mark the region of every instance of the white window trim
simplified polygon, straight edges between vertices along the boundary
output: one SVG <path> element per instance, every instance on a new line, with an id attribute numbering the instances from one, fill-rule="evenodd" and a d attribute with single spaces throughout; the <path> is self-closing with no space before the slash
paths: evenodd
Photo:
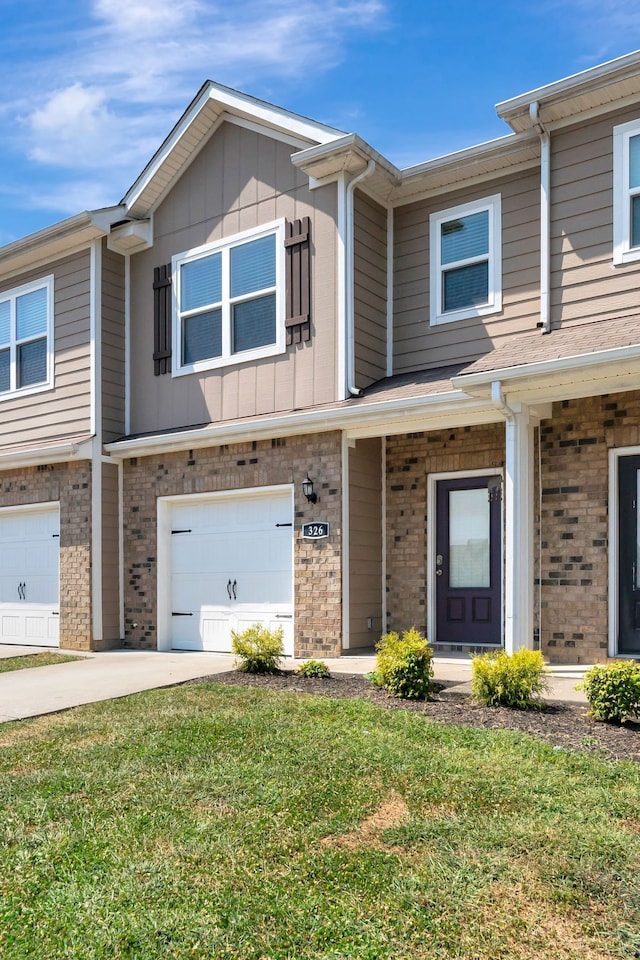
<path id="1" fill-rule="evenodd" d="M 631 224 L 630 197 L 640 194 L 640 188 L 630 189 L 628 185 L 629 181 L 629 142 L 632 136 L 640 135 L 640 119 L 613 127 L 613 264 L 617 265 L 640 260 L 640 246 L 632 247 L 631 242 Z"/>
<path id="2" fill-rule="evenodd" d="M 501 195 L 497 194 L 483 199 L 462 204 L 430 215 L 430 297 L 431 301 L 430 320 L 432 326 L 499 312 L 502 308 L 502 258 L 501 235 Z M 441 262 L 441 225 L 453 219 L 488 210 L 489 216 L 488 286 L 489 284 L 487 303 L 454 311 L 442 311 L 442 279 L 444 270 L 464 265 L 467 261 L 443 266 Z M 467 263 L 476 262 L 475 257 Z"/>
<path id="3" fill-rule="evenodd" d="M 18 344 L 15 334 L 15 302 L 18 297 L 43 288 L 47 289 L 47 311 L 46 344 L 47 355 L 46 366 L 46 380 L 26 387 L 16 387 L 0 393 L 0 403 L 18 397 L 27 396 L 50 390 L 54 387 L 54 275 L 49 276 L 0 292 L 0 300 L 12 299 L 13 303 L 11 310 L 11 341 L 10 345 L 11 357 L 11 382 L 16 383 L 17 348 Z M 31 339 L 41 339 L 41 334 Z M 6 345 L 0 349 L 7 349 Z"/>
<path id="4" fill-rule="evenodd" d="M 255 228 L 249 229 L 217 241 L 186 251 L 172 258 L 173 291 L 172 296 L 172 351 L 175 361 L 172 365 L 172 378 L 199 372 L 252 361 L 262 358 L 284 353 L 286 348 L 285 337 L 285 291 L 284 252 L 285 222 L 283 218 Z M 221 252 L 227 251 L 241 243 L 262 238 L 274 233 L 276 240 L 276 341 L 272 344 L 231 354 L 231 324 L 228 270 L 223 269 L 222 284 L 222 356 L 199 361 L 191 364 L 181 364 L 182 352 L 182 326 L 180 316 L 180 268 L 183 264 Z"/>

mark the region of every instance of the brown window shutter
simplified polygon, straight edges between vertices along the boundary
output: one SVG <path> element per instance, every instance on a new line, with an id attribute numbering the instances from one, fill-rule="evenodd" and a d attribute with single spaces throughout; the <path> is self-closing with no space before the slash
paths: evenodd
<path id="1" fill-rule="evenodd" d="M 171 317 L 172 311 L 171 288 L 171 263 L 154 268 L 153 286 L 154 294 L 154 375 L 159 375 L 171 372 Z"/>
<path id="2" fill-rule="evenodd" d="M 310 304 L 310 217 L 300 219 L 286 222 L 285 239 L 286 274 L 286 316 L 285 321 L 287 346 L 311 340 Z"/>

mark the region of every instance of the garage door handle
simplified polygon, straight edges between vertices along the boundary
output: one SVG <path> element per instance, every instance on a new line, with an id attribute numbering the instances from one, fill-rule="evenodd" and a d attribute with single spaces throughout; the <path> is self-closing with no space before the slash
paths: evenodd
<path id="1" fill-rule="evenodd" d="M 227 590 L 229 599 L 232 599 L 231 585 L 231 581 L 229 578 L 227 585 Z"/>
<path id="2" fill-rule="evenodd" d="M 193 612 L 182 612 L 172 611 L 172 616 L 177 617 L 189 617 L 193 616 Z"/>
<path id="3" fill-rule="evenodd" d="M 237 581 L 234 579 L 232 586 L 233 594 L 233 599 L 237 599 L 236 590 L 237 585 Z"/>
<path id="4" fill-rule="evenodd" d="M 18 585 L 18 593 L 19 599 L 24 600 L 26 599 L 26 583 L 20 582 Z"/>
<path id="5" fill-rule="evenodd" d="M 277 614 L 276 616 L 275 614 L 275 619 L 292 619 L 292 614 L 287 615 L 281 614 Z"/>

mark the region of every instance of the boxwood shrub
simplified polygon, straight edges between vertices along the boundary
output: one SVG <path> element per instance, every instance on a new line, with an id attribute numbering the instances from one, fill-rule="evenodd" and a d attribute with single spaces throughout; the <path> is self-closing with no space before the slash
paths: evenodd
<path id="1" fill-rule="evenodd" d="M 628 661 L 615 661 L 605 665 L 596 665 L 587 670 L 583 679 L 576 687 L 583 690 L 589 702 L 591 715 L 597 720 L 623 722 L 632 717 L 638 717 L 640 713 L 640 662 Z"/>
<path id="2" fill-rule="evenodd" d="M 519 709 L 524 709 L 541 706 L 539 698 L 548 688 L 548 681 L 542 652 L 523 649 L 509 655 L 503 650 L 472 656 L 472 671 L 471 690 L 473 698 L 487 706 L 504 706 Z"/>
<path id="3" fill-rule="evenodd" d="M 377 654 L 376 670 L 369 677 L 375 685 L 385 688 L 395 696 L 408 699 L 427 699 L 432 686 L 433 670 L 433 650 L 425 637 L 415 627 L 403 632 L 401 637 L 395 630 L 385 634 L 376 646 Z"/>

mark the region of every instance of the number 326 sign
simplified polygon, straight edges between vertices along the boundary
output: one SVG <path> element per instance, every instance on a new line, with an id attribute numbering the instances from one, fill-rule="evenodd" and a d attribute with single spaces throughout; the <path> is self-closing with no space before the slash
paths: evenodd
<path id="1" fill-rule="evenodd" d="M 302 529 L 302 537 L 306 539 L 311 539 L 315 540 L 329 537 L 329 522 L 311 522 L 303 524 Z"/>

